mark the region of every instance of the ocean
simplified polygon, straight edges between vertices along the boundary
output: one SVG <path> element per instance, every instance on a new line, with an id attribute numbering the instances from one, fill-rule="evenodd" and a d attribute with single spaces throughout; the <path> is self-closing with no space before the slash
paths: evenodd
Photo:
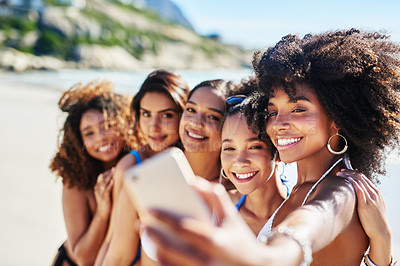
<path id="1" fill-rule="evenodd" d="M 86 83 L 95 79 L 106 79 L 112 81 L 115 85 L 116 91 L 121 93 L 134 95 L 150 71 L 146 70 L 134 72 L 122 71 L 88 70 L 64 70 L 60 71 L 40 71 L 20 73 L 4 72 L 0 72 L 0 80 L 8 84 L 14 84 L 31 86 L 37 89 L 44 89 L 42 94 L 46 94 L 45 90 L 56 90 L 63 91 L 67 89 L 77 82 L 81 82 Z M 396 156 L 391 156 L 388 161 L 387 174 L 381 178 L 381 183 L 380 188 L 386 202 L 387 214 L 392 230 L 392 243 L 393 245 L 392 252 L 396 257 L 400 259 L 400 214 L 398 204 L 400 201 L 400 193 L 397 191 L 400 187 L 400 158 Z M 201 71 L 185 70 L 177 71 L 188 83 L 191 88 L 203 80 L 220 78 L 237 81 L 247 77 L 253 73 L 251 69 L 228 70 L 222 69 L 210 71 Z M 4 175 L 0 180 L 4 182 Z"/>

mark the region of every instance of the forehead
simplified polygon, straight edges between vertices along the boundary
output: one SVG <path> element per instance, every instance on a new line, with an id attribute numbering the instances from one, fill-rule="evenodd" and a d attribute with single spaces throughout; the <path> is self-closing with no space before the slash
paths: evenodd
<path id="1" fill-rule="evenodd" d="M 104 122 L 104 118 L 102 113 L 100 111 L 96 110 L 87 110 L 82 116 L 80 126 L 82 128 L 93 125 L 96 125 L 100 123 Z"/>
<path id="2" fill-rule="evenodd" d="M 216 109 L 223 111 L 224 111 L 224 103 L 225 105 L 224 97 L 219 94 L 216 90 L 210 87 L 201 87 L 196 90 L 191 96 L 189 100 L 189 102 L 191 102 L 201 107 Z"/>
<path id="3" fill-rule="evenodd" d="M 269 101 L 272 102 L 276 99 L 280 99 L 284 98 L 288 101 L 294 102 L 298 100 L 306 98 L 307 99 L 311 102 L 319 104 L 319 101 L 315 92 L 308 84 L 303 83 L 301 84 L 297 83 L 292 86 L 287 88 L 281 87 L 273 87 L 272 89 L 272 93 L 270 97 Z"/>
<path id="4" fill-rule="evenodd" d="M 247 118 L 243 115 L 238 113 L 238 114 L 231 115 L 227 117 L 224 123 L 222 130 L 222 137 L 231 139 L 238 138 L 242 139 L 242 140 L 255 137 L 259 136 L 255 133 L 253 131 L 247 123 Z"/>
<path id="5" fill-rule="evenodd" d="M 156 112 L 161 110 L 170 109 L 176 109 L 176 105 L 172 100 L 172 99 L 163 93 L 155 92 L 147 92 L 143 97 L 140 103 L 140 108 L 146 109 L 147 110 Z"/>

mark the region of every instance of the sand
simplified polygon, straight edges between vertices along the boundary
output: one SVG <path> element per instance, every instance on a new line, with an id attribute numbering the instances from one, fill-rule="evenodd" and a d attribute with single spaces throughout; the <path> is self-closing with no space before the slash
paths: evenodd
<path id="1" fill-rule="evenodd" d="M 61 202 L 61 191 L 62 185 L 48 169 L 49 162 L 56 150 L 58 131 L 64 121 L 64 116 L 58 109 L 57 103 L 62 92 L 51 88 L 4 82 L 0 85 L 0 149 L 0 248 L 1 252 L 0 265 L 49 265 L 53 258 L 59 245 L 66 239 Z M 389 199 L 388 206 L 389 217 L 393 228 L 393 254 L 400 259 L 400 226 L 398 218 L 398 209 L 396 205 L 400 200 L 400 196 L 396 193 L 399 186 L 389 185 L 390 181 L 384 188 L 386 199 Z M 398 175 L 400 171 L 399 165 L 391 172 Z M 394 177 L 391 179 L 399 179 L 400 176 Z"/>
<path id="2" fill-rule="evenodd" d="M 62 213 L 61 196 L 62 185 L 60 181 L 56 182 L 55 176 L 50 173 L 48 167 L 51 157 L 55 154 L 58 130 L 64 119 L 56 104 L 62 92 L 46 88 L 2 83 L 0 87 L 0 139 L 1 147 L 0 160 L 1 164 L 0 171 L 0 211 L 1 215 L 0 244 L 1 255 L 0 260 L 0 265 L 49 265 L 58 247 L 66 238 Z"/>

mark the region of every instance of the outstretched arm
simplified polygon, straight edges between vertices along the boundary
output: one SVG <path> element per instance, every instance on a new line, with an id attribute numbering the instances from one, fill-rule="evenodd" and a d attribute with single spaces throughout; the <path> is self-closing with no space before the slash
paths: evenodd
<path id="1" fill-rule="evenodd" d="M 368 256 L 373 263 L 377 265 L 388 265 L 392 262 L 391 251 L 391 231 L 387 220 L 384 200 L 379 190 L 366 176 L 359 172 L 345 169 L 344 169 L 337 175 L 344 177 L 351 182 L 355 190 L 357 197 L 357 207 L 360 220 L 364 229 L 370 240 L 370 248 Z"/>
<path id="2" fill-rule="evenodd" d="M 159 220 L 168 226 L 170 232 L 166 233 L 160 228 L 149 226 L 148 231 L 159 247 L 158 256 L 162 263 L 174 265 L 205 265 L 209 264 L 222 265 L 298 265 L 304 258 L 304 249 L 294 237 L 278 233 L 267 242 L 267 247 L 257 242 L 253 234 L 234 208 L 232 203 L 223 188 L 209 184 L 197 186 L 197 188 L 221 222 L 216 226 L 186 217 L 174 214 L 164 210 L 153 210 L 153 215 Z M 351 226 L 358 226 L 360 232 L 362 231 L 355 214 L 355 195 L 348 182 L 346 186 L 342 187 L 332 194 L 332 187 L 328 186 L 324 192 L 329 191 L 329 200 L 324 198 L 327 193 L 322 193 L 320 198 L 316 197 L 304 207 L 298 209 L 290 215 L 277 227 L 284 226 L 295 230 L 296 234 L 309 241 L 313 253 L 327 245 L 346 228 L 352 233 Z M 364 249 L 360 248 L 358 252 L 361 258 Z M 338 209 L 342 210 L 338 213 L 334 211 Z M 287 252 L 289 247 L 291 252 Z M 327 230 L 328 226 L 331 230 Z"/>

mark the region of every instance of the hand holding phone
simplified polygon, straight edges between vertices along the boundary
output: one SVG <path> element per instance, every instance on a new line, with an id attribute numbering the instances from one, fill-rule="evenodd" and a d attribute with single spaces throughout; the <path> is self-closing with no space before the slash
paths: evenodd
<path id="1" fill-rule="evenodd" d="M 126 171 L 124 183 L 137 207 L 142 220 L 145 219 L 144 222 L 148 219 L 147 210 L 151 208 L 156 208 L 171 211 L 184 216 L 189 216 L 206 221 L 212 222 L 211 213 L 206 204 L 200 196 L 190 185 L 196 178 L 185 156 L 181 150 L 177 148 L 171 148 L 144 161 L 142 164 L 131 167 Z"/>

